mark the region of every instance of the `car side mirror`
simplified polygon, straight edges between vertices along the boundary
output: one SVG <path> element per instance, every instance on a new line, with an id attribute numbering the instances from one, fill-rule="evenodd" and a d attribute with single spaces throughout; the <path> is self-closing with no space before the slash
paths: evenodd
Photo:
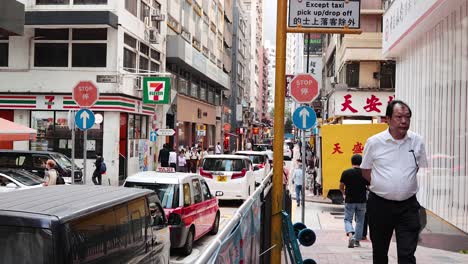
<path id="1" fill-rule="evenodd" d="M 182 219 L 180 215 L 176 213 L 171 213 L 168 218 L 168 224 L 170 225 L 174 225 L 176 226 L 181 224 L 182 223 Z"/>
<path id="2" fill-rule="evenodd" d="M 11 188 L 16 189 L 18 186 L 16 184 L 12 183 L 8 183 L 6 186 L 7 188 Z"/>
<path id="3" fill-rule="evenodd" d="M 260 168 L 256 165 L 257 166 L 254 166 L 253 170 L 256 171 L 260 170 L 258 169 Z"/>

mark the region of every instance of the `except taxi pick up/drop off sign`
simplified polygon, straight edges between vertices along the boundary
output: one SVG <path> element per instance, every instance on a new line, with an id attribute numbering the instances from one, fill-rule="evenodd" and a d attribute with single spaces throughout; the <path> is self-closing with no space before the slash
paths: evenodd
<path id="1" fill-rule="evenodd" d="M 317 80 L 310 74 L 297 74 L 293 79 L 290 84 L 291 92 L 291 96 L 296 102 L 301 103 L 309 103 L 318 97 L 319 92 Z"/>
<path id="2" fill-rule="evenodd" d="M 360 29 L 360 0 L 338 1 L 303 0 L 289 0 L 289 15 L 288 26 L 291 27 L 316 28 L 339 28 Z"/>

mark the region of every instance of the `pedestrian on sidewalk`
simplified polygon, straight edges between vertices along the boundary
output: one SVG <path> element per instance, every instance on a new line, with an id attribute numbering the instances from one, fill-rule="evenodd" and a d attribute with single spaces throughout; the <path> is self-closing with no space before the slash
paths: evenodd
<path id="1" fill-rule="evenodd" d="M 409 130 L 412 113 L 410 107 L 405 103 L 399 100 L 394 100 L 388 104 L 386 111 L 386 119 L 390 128 L 369 138 L 365 144 L 363 160 L 361 166 L 363 175 L 370 183 L 370 191 L 367 206 L 370 234 L 373 250 L 373 264 L 388 264 L 388 251 L 393 232 L 395 232 L 397 247 L 398 263 L 416 263 L 415 253 L 418 241 L 418 233 L 421 227 L 419 213 L 420 206 L 416 198 L 416 194 L 418 190 L 417 173 L 420 167 L 427 167 L 427 161 L 424 142 L 421 136 Z"/>
<path id="2" fill-rule="evenodd" d="M 169 158 L 170 152 L 168 148 L 168 144 L 164 143 L 166 144 L 163 144 L 163 148 L 159 151 L 158 159 L 158 163 L 159 161 L 161 167 L 169 167 Z"/>
<path id="3" fill-rule="evenodd" d="M 345 213 L 344 222 L 346 235 L 349 237 L 348 244 L 348 248 L 360 247 L 360 242 L 362 238 L 366 207 L 366 187 L 369 183 L 362 177 L 362 173 L 359 167 L 362 160 L 362 156 L 358 154 L 354 154 L 351 159 L 352 168 L 343 171 L 340 181 L 340 189 L 345 199 Z M 355 228 L 353 228 L 353 217 L 355 220 Z"/>
<path id="4" fill-rule="evenodd" d="M 301 198 L 301 192 L 303 191 L 302 186 L 303 188 L 303 177 L 304 177 L 302 169 L 302 161 L 298 159 L 297 162 L 297 166 L 293 172 L 292 183 L 295 185 L 296 201 L 298 207 L 300 206 Z"/>

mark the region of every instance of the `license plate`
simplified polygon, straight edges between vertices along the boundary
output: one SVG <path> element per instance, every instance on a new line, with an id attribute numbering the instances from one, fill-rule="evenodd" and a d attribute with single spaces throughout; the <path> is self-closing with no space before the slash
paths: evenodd
<path id="1" fill-rule="evenodd" d="M 227 177 L 225 176 L 217 176 L 217 180 L 220 182 L 226 182 L 227 181 Z"/>

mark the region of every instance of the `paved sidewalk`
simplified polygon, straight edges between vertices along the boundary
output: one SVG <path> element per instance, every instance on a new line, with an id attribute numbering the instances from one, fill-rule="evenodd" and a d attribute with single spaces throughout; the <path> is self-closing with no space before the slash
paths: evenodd
<path id="1" fill-rule="evenodd" d="M 372 263 L 372 247 L 370 241 L 361 241 L 361 247 L 357 248 L 347 248 L 348 240 L 344 233 L 342 209 L 341 205 L 333 205 L 319 204 L 308 202 L 306 205 L 306 218 L 305 224 L 316 232 L 317 239 L 315 244 L 310 247 L 299 246 L 302 253 L 303 259 L 312 258 L 319 264 L 361 264 Z M 436 263 L 447 264 L 468 263 L 468 255 L 453 252 L 430 248 L 419 245 L 416 252 L 417 263 L 428 264 Z M 389 263 L 397 263 L 396 243 L 393 241 L 390 246 L 389 255 Z M 293 224 L 301 219 L 301 207 L 297 207 L 293 206 L 292 219 Z M 283 258 L 283 263 L 286 263 Z"/>

